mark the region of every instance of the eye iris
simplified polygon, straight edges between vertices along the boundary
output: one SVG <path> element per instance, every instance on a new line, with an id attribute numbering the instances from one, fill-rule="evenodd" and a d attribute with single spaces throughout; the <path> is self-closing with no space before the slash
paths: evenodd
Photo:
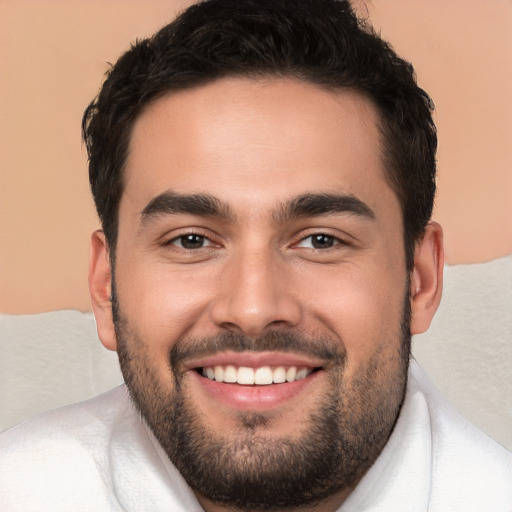
<path id="1" fill-rule="evenodd" d="M 195 249 L 200 248 L 203 246 L 204 242 L 204 237 L 199 235 L 191 234 L 180 237 L 182 238 L 181 239 L 181 243 L 184 248 L 189 249 Z"/>
<path id="2" fill-rule="evenodd" d="M 319 234 L 317 235 L 313 235 L 312 238 L 312 244 L 314 248 L 322 249 L 325 248 L 329 248 L 333 246 L 334 242 L 334 241 L 333 237 L 328 235 L 323 234 Z"/>

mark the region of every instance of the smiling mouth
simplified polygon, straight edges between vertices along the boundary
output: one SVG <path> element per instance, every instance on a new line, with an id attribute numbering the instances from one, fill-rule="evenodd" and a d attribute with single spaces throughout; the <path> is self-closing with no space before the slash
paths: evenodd
<path id="1" fill-rule="evenodd" d="M 273 384 L 277 384 L 290 383 L 304 379 L 312 373 L 320 370 L 321 368 L 290 366 L 275 366 L 277 367 L 265 366 L 254 368 L 245 366 L 223 365 L 217 365 L 213 366 L 205 366 L 196 370 L 203 376 L 215 382 L 251 386 L 265 386 Z"/>

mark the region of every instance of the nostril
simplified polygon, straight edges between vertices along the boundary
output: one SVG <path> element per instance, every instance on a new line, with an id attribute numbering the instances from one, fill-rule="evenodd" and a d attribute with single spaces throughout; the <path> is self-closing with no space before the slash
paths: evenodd
<path id="1" fill-rule="evenodd" d="M 211 318 L 214 323 L 226 331 L 240 333 L 250 337 L 257 337 L 270 328 L 295 327 L 300 323 L 302 316 L 302 309 L 300 301 L 293 293 L 293 288 L 287 283 L 283 283 L 279 275 L 265 276 L 265 278 L 259 277 L 256 282 L 245 282 L 254 279 L 242 276 L 237 279 L 231 279 L 225 282 L 225 287 L 218 294 L 210 309 Z"/>

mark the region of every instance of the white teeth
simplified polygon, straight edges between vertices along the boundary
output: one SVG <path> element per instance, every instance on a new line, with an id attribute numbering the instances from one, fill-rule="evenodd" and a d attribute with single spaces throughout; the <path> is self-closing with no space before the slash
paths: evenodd
<path id="1" fill-rule="evenodd" d="M 253 369 L 252 368 L 244 367 L 239 367 L 237 375 L 237 380 L 238 384 L 246 385 L 250 385 L 254 384 L 255 380 L 255 373 Z"/>
<path id="2" fill-rule="evenodd" d="M 286 368 L 282 366 L 272 368 L 269 366 L 260 367 L 256 369 L 242 366 L 237 368 L 233 365 L 221 366 L 223 365 L 217 365 L 213 367 L 206 367 L 202 369 L 202 375 L 211 380 L 228 383 L 237 383 L 243 385 L 262 385 L 279 384 L 287 382 L 292 382 L 306 378 L 312 372 L 312 368 L 298 368 L 294 366 Z"/>
<path id="3" fill-rule="evenodd" d="M 224 376 L 223 381 L 227 383 L 236 383 L 237 381 L 237 371 L 235 367 L 231 365 L 227 365 L 224 371 Z"/>
<path id="4" fill-rule="evenodd" d="M 310 372 L 310 371 L 307 370 L 309 369 L 303 368 L 299 370 L 298 370 L 296 375 L 295 380 L 300 380 L 305 378 L 306 377 L 307 377 Z"/>
<path id="5" fill-rule="evenodd" d="M 287 382 L 292 382 L 296 379 L 297 369 L 296 367 L 289 367 L 286 373 L 286 378 Z"/>
<path id="6" fill-rule="evenodd" d="M 215 366 L 214 368 L 214 372 L 215 380 L 218 382 L 223 382 L 224 380 L 224 368 L 221 366 Z"/>
<path id="7" fill-rule="evenodd" d="M 286 380 L 286 371 L 284 367 L 278 367 L 274 369 L 273 376 L 273 382 L 276 383 L 284 383 Z"/>
<path id="8" fill-rule="evenodd" d="M 271 369 L 268 365 L 257 369 L 254 373 L 255 373 L 254 379 L 254 383 L 258 385 L 265 385 L 272 384 L 273 380 L 273 374 Z"/>

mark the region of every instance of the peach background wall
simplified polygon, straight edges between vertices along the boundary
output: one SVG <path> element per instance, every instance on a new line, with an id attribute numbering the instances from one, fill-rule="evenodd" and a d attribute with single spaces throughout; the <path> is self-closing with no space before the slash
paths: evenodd
<path id="1" fill-rule="evenodd" d="M 191 0 L 45 0 L 0 0 L 0 313 L 31 313 L 68 308 L 90 310 L 86 281 L 89 235 L 98 225 L 88 187 L 85 153 L 80 142 L 80 123 L 82 111 L 97 91 L 108 62 L 113 62 L 132 40 L 149 35 L 171 18 L 176 11 Z M 437 107 L 436 118 L 440 140 L 439 163 L 439 192 L 435 216 L 445 227 L 447 263 L 470 263 L 490 260 L 512 252 L 512 2 L 508 0 L 375 0 L 358 5 L 401 55 L 415 63 L 419 83 L 432 95 Z"/>

